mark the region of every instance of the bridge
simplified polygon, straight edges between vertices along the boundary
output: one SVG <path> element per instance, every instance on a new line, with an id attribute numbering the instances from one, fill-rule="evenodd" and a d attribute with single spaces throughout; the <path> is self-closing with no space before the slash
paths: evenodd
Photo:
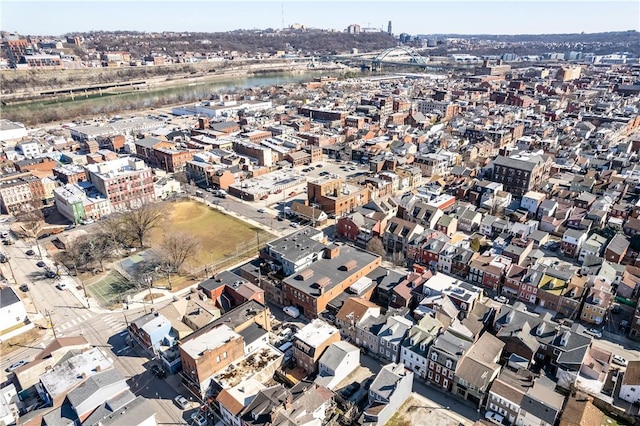
<path id="1" fill-rule="evenodd" d="M 402 46 L 394 46 L 396 47 L 389 48 L 383 51 L 373 58 L 371 62 L 370 69 L 373 71 L 381 71 L 383 63 L 402 66 L 417 66 L 423 68 L 427 68 L 427 60 L 414 50 L 408 47 Z M 393 60 L 394 58 L 399 59 L 405 59 L 408 54 L 409 58 L 409 61 L 399 60 Z M 397 53 L 402 53 L 402 56 L 398 57 Z M 366 62 L 362 64 L 366 67 Z"/>

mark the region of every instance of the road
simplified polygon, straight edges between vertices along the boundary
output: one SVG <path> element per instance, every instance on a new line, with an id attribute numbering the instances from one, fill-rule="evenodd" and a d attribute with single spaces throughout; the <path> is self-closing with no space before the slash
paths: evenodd
<path id="1" fill-rule="evenodd" d="M 151 375 L 148 368 L 152 362 L 145 355 L 133 349 L 126 350 L 126 321 L 136 318 L 142 313 L 142 309 L 126 311 L 127 320 L 123 313 L 116 313 L 92 307 L 88 310 L 80 288 L 69 290 L 59 290 L 56 286 L 57 280 L 44 278 L 44 269 L 36 266 L 39 255 L 29 256 L 24 253 L 31 248 L 31 244 L 18 239 L 15 244 L 10 246 L 3 246 L 3 251 L 8 255 L 17 283 L 29 283 L 29 292 L 23 293 L 14 286 L 15 291 L 24 299 L 29 318 L 43 324 L 45 316 L 51 319 L 52 328 L 43 332 L 42 338 L 29 345 L 18 349 L 2 357 L 0 364 L 2 371 L 2 382 L 8 377 L 4 370 L 7 366 L 19 360 L 32 360 L 37 353 L 54 338 L 54 330 L 57 337 L 77 335 L 81 334 L 93 345 L 102 349 L 108 357 L 114 360 L 114 367 L 122 373 L 134 394 L 143 396 L 148 399 L 156 413 L 156 418 L 159 423 L 172 424 L 185 424 L 189 414 L 177 408 L 172 401 L 178 392 L 163 381 Z M 72 277 L 63 275 L 61 279 L 71 285 L 77 285 Z M 50 265 L 54 264 L 42 250 L 44 262 Z"/>

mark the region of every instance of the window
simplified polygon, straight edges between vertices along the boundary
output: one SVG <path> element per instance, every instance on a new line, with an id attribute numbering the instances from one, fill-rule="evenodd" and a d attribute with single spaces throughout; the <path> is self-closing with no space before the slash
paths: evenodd
<path id="1" fill-rule="evenodd" d="M 442 385 L 444 387 L 448 387 L 448 380 L 446 379 L 444 379 Z"/>
<path id="2" fill-rule="evenodd" d="M 225 350 L 223 353 L 223 359 L 226 359 L 227 357 L 227 353 Z"/>
<path id="3" fill-rule="evenodd" d="M 442 366 L 438 365 L 436 367 L 436 372 L 439 373 L 441 372 L 441 367 Z"/>
<path id="4" fill-rule="evenodd" d="M 431 358 L 433 361 L 437 361 L 437 353 L 433 352 L 431 355 Z"/>
<path id="5" fill-rule="evenodd" d="M 428 373 L 428 377 L 431 381 L 433 378 L 433 373 L 434 372 L 430 371 Z"/>
<path id="6" fill-rule="evenodd" d="M 447 360 L 446 363 L 446 367 L 450 369 L 451 367 L 452 369 L 452 362 L 451 360 Z"/>
<path id="7" fill-rule="evenodd" d="M 220 356 L 216 356 L 216 362 L 219 363 L 220 361 Z"/>
<path id="8" fill-rule="evenodd" d="M 429 368 L 432 369 L 434 368 L 434 363 L 435 362 L 431 361 L 429 363 Z"/>

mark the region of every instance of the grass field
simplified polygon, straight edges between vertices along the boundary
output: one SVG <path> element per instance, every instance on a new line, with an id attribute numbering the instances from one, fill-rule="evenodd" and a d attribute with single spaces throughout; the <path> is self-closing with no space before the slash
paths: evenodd
<path id="1" fill-rule="evenodd" d="M 192 201 L 181 201 L 174 203 L 167 203 L 167 214 L 163 225 L 153 230 L 148 241 L 152 247 L 158 247 L 161 243 L 166 232 L 182 232 L 192 236 L 200 241 L 200 249 L 195 257 L 186 260 L 185 269 L 197 269 L 225 258 L 235 256 L 240 251 L 257 245 L 257 232 L 262 245 L 273 238 L 272 234 L 238 219 L 220 212 L 203 204 Z"/>

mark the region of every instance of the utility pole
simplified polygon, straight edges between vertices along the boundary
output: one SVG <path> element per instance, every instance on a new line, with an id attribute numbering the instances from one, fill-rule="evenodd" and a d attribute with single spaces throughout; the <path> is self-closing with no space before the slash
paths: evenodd
<path id="1" fill-rule="evenodd" d="M 53 330 L 54 339 L 57 339 L 57 336 L 55 331 L 55 327 L 53 322 L 51 318 L 51 315 L 49 309 L 48 311 L 47 309 L 46 314 L 49 320 L 49 322 L 51 326 L 52 332 Z"/>

